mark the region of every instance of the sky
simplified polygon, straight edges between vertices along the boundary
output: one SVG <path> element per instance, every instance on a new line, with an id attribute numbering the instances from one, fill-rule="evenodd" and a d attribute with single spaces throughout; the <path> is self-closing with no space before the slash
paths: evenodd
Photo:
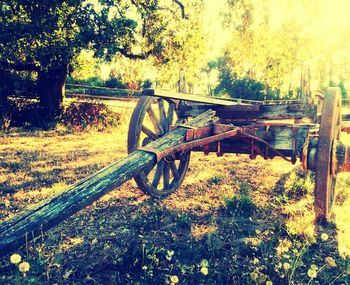
<path id="1" fill-rule="evenodd" d="M 227 29 L 225 30 L 222 25 L 222 20 L 220 14 L 225 11 L 226 4 L 227 0 L 206 0 L 205 10 L 203 14 L 203 28 L 204 32 L 208 34 L 207 43 L 207 56 L 209 60 L 214 60 L 217 56 L 221 54 L 223 48 L 228 41 L 230 37 L 229 38 L 230 33 Z"/>
<path id="2" fill-rule="evenodd" d="M 253 4 L 255 3 L 263 9 L 268 9 L 269 13 L 269 17 L 270 29 L 277 31 L 286 20 L 293 21 L 301 24 L 302 32 L 305 36 L 321 46 L 331 54 L 331 60 L 334 66 L 340 66 L 345 62 L 349 62 L 350 44 L 350 0 L 250 0 Z M 230 31 L 223 28 L 220 16 L 221 13 L 226 12 L 227 8 L 226 4 L 228 0 L 205 0 L 205 9 L 203 19 L 203 28 L 207 35 L 207 56 L 208 60 L 213 60 L 223 54 L 223 49 L 230 39 Z M 260 16 L 265 12 L 262 10 L 255 10 L 256 15 Z M 346 85 L 350 86 L 350 79 Z"/>
<path id="3" fill-rule="evenodd" d="M 309 0 L 300 1 L 274 0 L 252 0 L 252 2 L 265 2 L 270 10 L 270 24 L 272 29 L 278 29 L 286 19 L 295 19 L 296 22 L 300 22 L 304 24 L 305 32 L 311 34 L 316 37 L 320 37 L 327 38 L 330 42 L 338 39 L 341 31 L 350 30 L 350 0 L 314 0 L 314 7 L 310 7 L 311 13 L 302 8 L 305 5 L 309 5 L 313 2 Z M 227 0 L 205 0 L 206 5 L 203 18 L 203 25 L 204 31 L 208 33 L 208 55 L 213 56 L 219 53 L 221 49 L 228 42 L 230 31 L 224 29 L 221 24 L 220 13 L 224 12 L 227 8 L 226 4 Z M 302 5 L 295 5 L 291 10 L 289 3 L 299 3 Z"/>

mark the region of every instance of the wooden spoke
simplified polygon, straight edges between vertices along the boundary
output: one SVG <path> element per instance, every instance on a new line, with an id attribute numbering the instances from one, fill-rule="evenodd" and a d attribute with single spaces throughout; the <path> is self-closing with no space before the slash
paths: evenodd
<path id="1" fill-rule="evenodd" d="M 175 161 L 171 161 L 173 162 L 169 163 L 169 165 L 171 172 L 174 177 L 174 179 L 178 179 L 180 177 Z"/>
<path id="2" fill-rule="evenodd" d="M 168 131 L 168 127 L 166 115 L 164 105 L 164 101 L 161 97 L 158 101 L 159 112 L 160 116 L 159 115 L 160 121 L 161 126 L 162 124 L 163 130 Z"/>
<path id="3" fill-rule="evenodd" d="M 164 160 L 161 160 L 157 165 L 155 173 L 153 178 L 152 185 L 153 187 L 157 188 L 158 185 L 160 181 L 161 176 L 162 176 L 165 163 Z"/>
<path id="4" fill-rule="evenodd" d="M 169 102 L 169 107 L 167 113 L 167 121 L 168 127 L 172 125 L 173 120 L 174 116 L 174 104 L 170 103 Z"/>
<path id="5" fill-rule="evenodd" d="M 147 110 L 147 112 L 153 125 L 155 129 L 157 134 L 159 135 L 163 135 L 164 134 L 164 130 L 162 126 L 157 118 L 156 114 L 152 108 L 151 105 Z"/>
<path id="6" fill-rule="evenodd" d="M 142 125 L 141 130 L 144 133 L 150 138 L 153 140 L 155 140 L 159 138 L 159 136 L 153 132 L 153 131 L 146 127 L 147 126 Z"/>
<path id="7" fill-rule="evenodd" d="M 168 164 L 166 162 L 163 170 L 163 179 L 164 189 L 168 188 L 169 187 L 170 173 L 170 169 Z"/>
<path id="8" fill-rule="evenodd" d="M 145 146 L 152 141 L 161 139 L 161 137 L 169 131 L 169 127 L 177 117 L 175 111 L 175 106 L 172 102 L 164 101 L 165 99 L 143 96 L 138 101 L 131 118 L 128 134 L 128 152 L 131 153 L 138 149 L 141 146 Z M 181 156 L 179 160 L 170 162 L 166 162 L 162 159 L 158 164 L 154 164 L 140 172 L 135 176 L 135 180 L 140 189 L 146 193 L 156 197 L 165 197 L 177 189 L 182 182 L 189 165 L 190 153 L 188 152 Z M 182 123 L 184 119 L 179 118 L 177 123 Z"/>
<path id="9" fill-rule="evenodd" d="M 148 176 L 151 172 L 156 166 L 157 165 L 152 165 L 148 167 L 143 171 L 146 176 Z"/>

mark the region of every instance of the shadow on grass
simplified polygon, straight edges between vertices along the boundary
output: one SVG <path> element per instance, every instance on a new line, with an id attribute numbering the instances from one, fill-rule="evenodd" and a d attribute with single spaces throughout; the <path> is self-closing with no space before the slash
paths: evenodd
<path id="1" fill-rule="evenodd" d="M 1 157 L 0 162 L 0 168 L 2 173 L 8 177 L 0 184 L 0 195 L 13 194 L 20 190 L 29 191 L 35 189 L 39 189 L 43 187 L 50 187 L 56 183 L 63 182 L 70 184 L 91 174 L 97 171 L 102 166 L 98 163 L 85 163 L 84 158 L 91 156 L 98 156 L 98 152 L 89 152 L 85 150 L 75 150 L 68 153 L 64 151 L 53 154 L 45 151 L 29 151 L 17 152 L 15 155 L 10 153 Z M 75 161 L 80 161 L 80 166 L 78 163 L 75 165 L 68 165 L 77 162 Z M 16 157 L 16 161 L 10 162 L 14 157 Z M 9 176 L 10 173 L 13 177 Z"/>
<path id="2" fill-rule="evenodd" d="M 338 254 L 337 232 L 334 227 L 316 227 L 309 223 L 313 231 L 309 232 L 304 226 L 313 212 L 311 194 L 300 190 L 301 185 L 299 180 L 307 180 L 305 176 L 291 172 L 281 177 L 274 189 L 265 194 L 269 200 L 268 207 L 259 207 L 251 197 L 256 188 L 250 187 L 225 201 L 218 207 L 204 214 L 199 210 L 184 211 L 171 206 L 163 201 L 155 201 L 145 196 L 130 183 L 125 187 L 115 190 L 107 200 L 101 200 L 64 222 L 24 248 L 20 252 L 32 264 L 31 277 L 34 284 L 162 284 L 166 283 L 193 284 L 265 284 L 268 280 L 276 284 L 315 284 L 314 280 L 321 284 L 348 284 L 345 272 L 349 262 Z M 2 259 L 0 265 L 2 276 L 11 276 L 5 281 L 11 281 L 15 266 Z M 169 198 L 175 203 L 181 198 L 175 193 Z M 193 195 L 205 195 L 203 188 Z M 332 257 L 337 266 L 332 266 L 332 261 Z M 287 196 L 281 198 L 287 190 Z"/>

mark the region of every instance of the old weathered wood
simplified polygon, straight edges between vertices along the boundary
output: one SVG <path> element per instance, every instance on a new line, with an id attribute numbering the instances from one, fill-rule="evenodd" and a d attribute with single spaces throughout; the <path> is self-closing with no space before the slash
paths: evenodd
<path id="1" fill-rule="evenodd" d="M 314 125 L 301 124 L 303 125 L 294 125 L 274 126 L 266 127 L 260 126 L 252 128 L 251 134 L 263 140 L 269 144 L 275 149 L 279 151 L 288 157 L 292 156 L 294 151 L 297 157 L 301 157 L 303 146 L 309 130 L 316 126 Z M 239 136 L 232 139 L 226 139 L 222 141 L 220 146 L 223 153 L 251 154 L 251 146 L 252 140 Z M 215 142 L 209 145 L 208 152 L 217 152 L 217 143 Z M 194 151 L 203 151 L 203 147 L 197 147 L 191 150 Z M 270 150 L 268 155 L 272 157 L 277 154 Z M 264 150 L 264 145 L 257 142 L 252 142 L 255 144 L 262 147 Z"/>
<path id="2" fill-rule="evenodd" d="M 45 200 L 41 203 L 0 224 L 0 255 L 5 254 L 25 243 L 26 239 L 29 240 L 37 236 L 43 231 L 48 230 L 92 203 L 107 193 L 133 177 L 138 173 L 156 163 L 156 159 L 155 154 L 139 150 L 134 152 L 127 157 L 105 168 L 73 185 L 62 193 Z M 179 127 L 153 142 L 147 146 L 160 151 L 183 143 L 186 128 Z M 203 127 L 211 125 L 217 121 L 214 111 L 210 110 L 195 118 L 186 124 L 196 127 Z"/>
<path id="3" fill-rule="evenodd" d="M 287 104 L 279 105 L 275 104 L 261 105 L 258 104 L 254 105 L 245 105 L 223 106 L 214 105 L 214 106 L 199 104 L 186 106 L 181 107 L 178 113 L 178 117 L 194 117 L 210 108 L 216 111 L 217 116 L 219 117 L 221 122 L 226 123 L 234 122 L 237 120 L 243 120 L 247 123 L 252 120 L 273 120 L 292 119 L 309 117 L 313 118 L 316 114 L 316 108 L 300 104 Z"/>
<path id="4" fill-rule="evenodd" d="M 243 101 L 249 101 L 247 100 L 239 100 L 242 102 L 237 102 L 237 100 L 231 100 L 225 99 L 206 96 L 193 94 L 180 93 L 172 92 L 166 90 L 160 89 L 146 89 L 141 93 L 145 96 L 154 96 L 159 97 L 176 100 L 182 100 L 192 102 L 197 102 L 210 104 L 217 105 L 227 106 L 238 105 L 250 105 L 246 103 Z"/>

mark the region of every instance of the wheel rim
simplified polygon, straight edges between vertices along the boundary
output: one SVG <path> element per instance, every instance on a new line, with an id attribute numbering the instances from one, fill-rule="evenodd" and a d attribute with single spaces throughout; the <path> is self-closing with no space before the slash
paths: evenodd
<path id="1" fill-rule="evenodd" d="M 161 98 L 144 96 L 140 98 L 132 115 L 129 127 L 128 138 L 128 152 L 130 153 L 158 138 L 169 132 L 169 126 L 177 122 L 182 122 L 182 120 L 178 120 L 175 111 L 175 104 L 168 102 Z M 156 197 L 165 197 L 177 189 L 183 180 L 188 167 L 190 156 L 190 152 L 186 152 L 182 154 L 166 158 L 161 160 L 151 168 L 139 173 L 135 178 L 136 183 L 142 191 Z"/>
<path id="2" fill-rule="evenodd" d="M 317 151 L 315 189 L 315 204 L 316 218 L 319 220 L 330 220 L 332 205 L 335 197 L 336 175 L 336 170 L 334 166 L 332 166 L 332 159 L 335 154 L 335 148 L 336 140 L 340 140 L 341 126 L 341 96 L 339 88 L 328 88 L 325 94 L 322 110 Z"/>

